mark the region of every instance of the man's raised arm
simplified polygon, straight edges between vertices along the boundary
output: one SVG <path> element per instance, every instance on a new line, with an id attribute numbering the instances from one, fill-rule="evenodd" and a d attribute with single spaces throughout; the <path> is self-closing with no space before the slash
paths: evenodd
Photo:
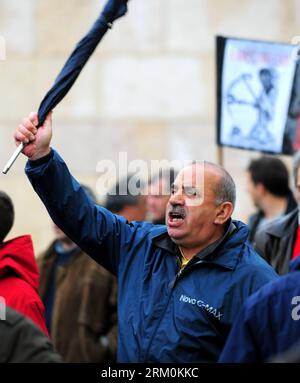
<path id="1" fill-rule="evenodd" d="M 125 246 L 125 237 L 127 243 L 133 233 L 134 229 L 126 220 L 93 203 L 80 185 L 72 176 L 63 160 L 50 146 L 52 135 L 52 127 L 51 114 L 49 114 L 43 126 L 37 129 L 38 120 L 36 113 L 31 113 L 28 118 L 23 119 L 22 123 L 16 130 L 14 136 L 17 146 L 23 141 L 26 145 L 22 153 L 30 159 L 26 166 L 26 173 L 33 187 L 43 202 L 53 220 L 64 232 L 70 238 L 99 263 L 116 274 L 121 246 Z M 123 247 L 122 253 L 126 252 Z"/>

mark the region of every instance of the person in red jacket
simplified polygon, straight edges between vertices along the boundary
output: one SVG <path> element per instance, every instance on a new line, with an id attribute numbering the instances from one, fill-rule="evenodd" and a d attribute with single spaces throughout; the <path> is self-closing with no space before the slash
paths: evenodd
<path id="1" fill-rule="evenodd" d="M 39 284 L 39 273 L 35 259 L 33 245 L 31 236 L 26 235 L 4 242 L 4 240 L 12 227 L 14 219 L 14 210 L 12 202 L 9 196 L 5 193 L 0 191 L 0 297 L 4 299 L 7 306 L 12 308 L 30 319 L 48 336 L 48 332 L 46 327 L 44 315 L 44 306 L 38 294 Z"/>

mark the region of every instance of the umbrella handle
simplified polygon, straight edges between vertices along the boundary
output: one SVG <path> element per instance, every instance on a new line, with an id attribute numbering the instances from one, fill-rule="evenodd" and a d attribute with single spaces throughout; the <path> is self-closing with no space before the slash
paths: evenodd
<path id="1" fill-rule="evenodd" d="M 26 145 L 22 142 L 17 148 L 5 166 L 2 172 L 3 174 L 7 174 L 10 169 L 20 154 L 23 150 L 25 146 Z"/>

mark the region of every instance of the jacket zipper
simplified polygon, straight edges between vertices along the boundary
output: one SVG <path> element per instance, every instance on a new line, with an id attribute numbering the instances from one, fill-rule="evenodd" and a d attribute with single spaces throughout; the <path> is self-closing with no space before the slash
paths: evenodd
<path id="1" fill-rule="evenodd" d="M 198 261 L 186 266 L 184 269 L 180 269 L 178 273 L 176 275 L 173 281 L 169 285 L 171 288 L 168 299 L 163 312 L 154 331 L 153 332 L 149 345 L 145 354 L 145 357 L 143 358 L 143 362 L 147 362 L 148 356 L 149 355 L 151 346 L 152 346 L 153 340 L 155 336 L 163 318 L 165 314 L 170 301 L 170 299 L 172 295 L 176 285 L 178 281 L 187 270 L 192 268 L 193 266 L 198 264 L 205 263 L 205 261 L 201 260 Z"/>

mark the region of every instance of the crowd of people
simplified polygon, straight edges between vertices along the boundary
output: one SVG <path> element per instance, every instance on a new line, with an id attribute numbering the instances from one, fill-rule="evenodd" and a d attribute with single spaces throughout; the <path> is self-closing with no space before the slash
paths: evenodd
<path id="1" fill-rule="evenodd" d="M 258 211 L 249 218 L 248 225 L 232 218 L 236 200 L 236 189 L 234 180 L 224 168 L 214 163 L 196 161 L 181 169 L 162 169 L 147 183 L 130 174 L 115 185 L 114 192 L 108 192 L 104 205 L 100 206 L 93 191 L 75 180 L 60 155 L 51 147 L 52 119 L 50 114 L 42 127 L 37 130 L 37 114 L 31 113 L 15 131 L 15 143 L 27 143 L 23 152 L 27 157 L 26 174 L 52 219 L 55 239 L 44 252 L 35 258 L 31 237 L 25 236 L 5 241 L 14 223 L 14 204 L 5 192 L 0 193 L 0 304 L 6 303 L 5 318 L 0 318 L 0 362 L 170 362 L 185 363 L 217 362 L 226 363 L 300 361 L 300 231 L 298 206 L 300 202 L 300 153 L 295 154 L 293 173 L 295 193 L 290 189 L 288 170 L 282 161 L 272 156 L 265 156 L 252 161 L 246 170 L 248 178 L 247 190 Z M 130 194 L 129 185 L 133 181 L 148 193 Z"/>

